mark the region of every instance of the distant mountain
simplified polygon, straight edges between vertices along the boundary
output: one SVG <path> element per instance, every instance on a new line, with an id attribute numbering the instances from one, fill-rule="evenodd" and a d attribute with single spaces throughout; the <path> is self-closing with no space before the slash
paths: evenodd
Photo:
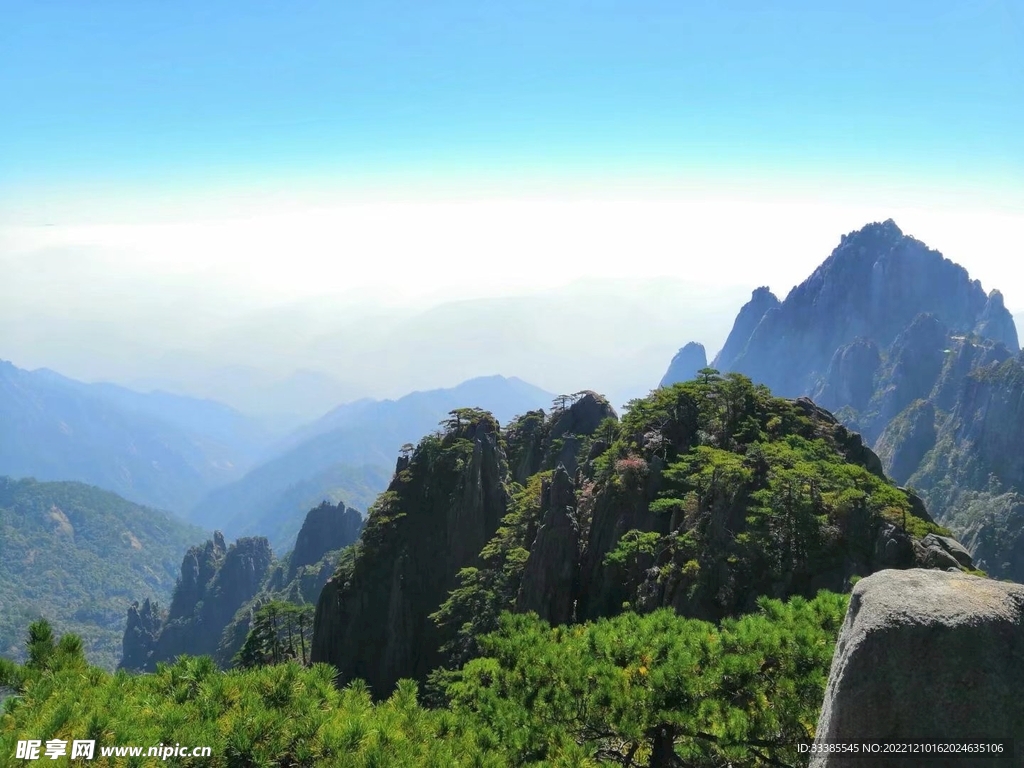
<path id="1" fill-rule="evenodd" d="M 998 290 L 986 295 L 978 281 L 971 280 L 966 270 L 917 240 L 904 234 L 891 219 L 843 236 L 839 245 L 806 281 L 795 287 L 781 304 L 763 288 L 755 291 L 751 301 L 742 309 L 726 343 L 711 365 L 717 369 L 743 373 L 766 385 L 779 395 L 792 397 L 813 392 L 825 375 L 838 349 L 859 339 L 870 339 L 878 348 L 886 348 L 922 313 L 932 313 L 950 332 L 975 333 L 1003 344 L 1013 353 L 1019 350 L 1016 328 Z"/>
<path id="2" fill-rule="evenodd" d="M 1024 580 L 1024 466 L 1018 459 L 1024 435 L 1024 410 L 1020 408 L 1024 367 L 1016 326 L 999 290 L 987 292 L 964 269 L 901 231 L 891 219 L 843 236 L 831 255 L 781 302 L 763 286 L 739 312 L 730 336 L 711 367 L 742 373 L 788 397 L 808 396 L 833 412 L 845 425 L 860 432 L 877 453 L 887 474 L 916 488 L 938 520 L 959 534 L 981 567 L 998 577 Z"/>
<path id="3" fill-rule="evenodd" d="M 228 536 L 267 535 L 276 551 L 289 544 L 298 531 L 305 510 L 325 499 L 337 501 L 341 498 L 365 511 L 376 495 L 385 489 L 391 478 L 395 457 L 404 444 L 417 442 L 424 434 L 434 431 L 449 411 L 461 407 L 479 407 L 491 411 L 503 422 L 529 410 L 550 405 L 554 395 L 514 377 L 491 376 L 472 379 L 452 388 L 415 392 L 395 400 L 363 400 L 336 408 L 279 445 L 280 455 L 248 472 L 242 479 L 209 493 L 192 511 L 190 519 L 207 527 L 223 530 Z"/>
<path id="4" fill-rule="evenodd" d="M 704 346 L 697 342 L 690 342 L 679 350 L 671 362 L 668 370 L 659 385 L 663 387 L 676 383 L 684 382 L 695 378 L 696 373 L 707 366 L 707 358 Z"/>
<path id="5" fill-rule="evenodd" d="M 229 404 L 257 422 L 264 428 L 280 436 L 321 416 L 339 403 L 353 398 L 361 393 L 345 382 L 321 371 L 300 368 L 285 375 L 253 366 L 235 365 L 207 368 L 208 362 L 182 354 L 180 367 L 163 378 L 142 379 L 132 386 L 144 389 L 159 389 L 211 398 Z"/>
<path id="6" fill-rule="evenodd" d="M 120 657 L 123 619 L 130 598 L 141 597 L 167 602 L 174 588 L 182 551 L 207 535 L 201 530 L 183 523 L 166 514 L 127 501 L 110 492 L 76 482 L 45 483 L 0 477 L 0 655 L 20 659 L 28 624 L 41 616 L 51 620 L 58 632 L 76 632 L 84 638 L 87 657 L 95 664 L 113 669 Z"/>
<path id="7" fill-rule="evenodd" d="M 207 490 L 237 478 L 255 461 L 269 441 L 269 435 L 250 420 L 226 406 L 210 401 L 159 393 L 143 394 L 111 384 L 84 384 L 45 369 L 26 371 L 0 360 L 0 473 L 17 477 L 34 477 L 41 480 L 75 480 L 105 488 L 133 501 L 178 512 L 188 510 Z"/>

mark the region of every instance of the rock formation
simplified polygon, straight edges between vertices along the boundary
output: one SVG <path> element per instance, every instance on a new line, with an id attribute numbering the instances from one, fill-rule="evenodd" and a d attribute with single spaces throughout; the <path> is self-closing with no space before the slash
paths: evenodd
<path id="1" fill-rule="evenodd" d="M 358 540 L 363 524 L 362 516 L 356 509 L 347 508 L 343 502 L 333 505 L 325 501 L 311 510 L 307 514 L 295 542 L 285 580 L 290 583 L 303 568 L 317 564 L 328 553 L 342 549 Z"/>
<path id="2" fill-rule="evenodd" d="M 520 612 L 533 611 L 552 625 L 567 624 L 573 617 L 572 612 L 576 590 L 576 567 L 580 551 L 580 529 L 576 514 L 576 497 L 572 482 L 562 465 L 558 466 L 551 481 L 542 485 L 542 520 L 525 566 L 515 609 Z"/>
<path id="3" fill-rule="evenodd" d="M 215 655 L 224 629 L 239 609 L 258 592 L 269 571 L 273 558 L 269 543 L 265 538 L 242 538 L 227 548 L 222 534 L 218 531 L 204 546 L 191 547 L 183 559 L 180 580 L 175 590 L 167 616 L 158 630 L 152 608 L 147 613 L 145 602 L 141 612 L 135 607 L 130 608 L 123 646 L 125 650 L 120 667 L 127 669 L 152 671 L 160 661 L 170 661 L 181 655 Z"/>
<path id="4" fill-rule="evenodd" d="M 978 519 L 989 519 L 984 497 L 1000 509 L 1013 508 L 1012 500 L 995 501 L 997 495 L 1024 491 L 1024 461 L 1015 446 L 1022 444 L 1024 421 L 1016 375 L 1024 357 L 1012 362 L 1020 349 L 1017 331 L 1000 291 L 986 292 L 964 269 L 903 232 L 890 220 L 845 235 L 830 256 L 780 303 L 762 287 L 739 312 L 730 337 L 711 365 L 723 372 L 740 372 L 785 397 L 807 396 L 831 411 L 850 429 L 858 431 L 883 461 L 885 471 L 898 481 L 917 488 L 938 520 L 966 539 L 993 542 L 1006 537 L 986 535 Z M 1024 558 L 998 547 L 978 559 L 998 577 L 1024 580 L 1024 569 L 1003 567 Z"/>
<path id="5" fill-rule="evenodd" d="M 916 763 L 934 768 L 970 766 L 1018 765 L 1024 750 L 1024 700 L 1018 695 L 1024 683 L 1024 587 L 960 573 L 918 569 L 902 571 L 884 570 L 859 581 L 854 588 L 834 656 L 816 736 L 817 745 L 829 741 L 863 742 L 869 740 L 1016 741 L 1017 757 L 1007 760 L 934 754 Z M 880 755 L 869 758 L 833 754 L 813 757 L 811 768 L 838 768 L 904 766 L 909 761 Z"/>
<path id="6" fill-rule="evenodd" d="M 308 512 L 292 552 L 281 561 L 275 561 L 266 538 L 241 538 L 229 547 L 219 531 L 204 545 L 190 548 L 183 559 L 180 577 L 168 612 L 164 615 L 147 600 L 140 608 L 137 603 L 130 606 L 123 642 L 122 669 L 153 671 L 157 662 L 173 660 L 177 655 L 211 655 L 221 667 L 228 667 L 245 640 L 253 612 L 268 600 L 279 599 L 297 603 L 314 602 L 338 563 L 341 551 L 358 541 L 363 524 L 361 515 L 341 502 L 333 505 L 325 501 Z"/>
<path id="7" fill-rule="evenodd" d="M 394 480 L 369 514 L 360 550 L 350 570 L 335 575 L 323 589 L 317 607 L 312 652 L 312 661 L 332 663 L 339 669 L 341 683 L 358 678 L 365 680 L 375 695 L 387 696 L 400 678 L 423 679 L 439 663 L 437 629 L 428 617 L 456 585 L 457 571 L 474 563 L 508 509 L 507 465 L 500 442 L 497 422 L 488 414 L 471 410 L 454 412 L 446 433 L 425 439 L 411 456 L 398 459 Z"/>
<path id="8" fill-rule="evenodd" d="M 679 350 L 672 360 L 668 369 L 659 386 L 668 386 L 675 383 L 692 379 L 696 377 L 698 371 L 708 366 L 705 347 L 701 344 L 691 341 Z"/>

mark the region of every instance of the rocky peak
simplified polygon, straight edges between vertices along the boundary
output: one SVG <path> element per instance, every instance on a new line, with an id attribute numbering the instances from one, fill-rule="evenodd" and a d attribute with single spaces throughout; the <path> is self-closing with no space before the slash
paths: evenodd
<path id="1" fill-rule="evenodd" d="M 221 564 L 226 554 L 225 540 L 221 531 L 215 531 L 212 540 L 208 540 L 204 545 L 191 547 L 184 556 L 181 568 L 181 577 L 175 589 L 169 611 L 169 621 L 189 615 L 195 606 L 204 599 L 207 588 Z"/>
<path id="2" fill-rule="evenodd" d="M 731 370 L 733 364 L 743 353 L 751 336 L 764 317 L 770 312 L 779 308 L 781 304 L 779 300 L 765 285 L 754 290 L 750 300 L 740 310 L 725 344 L 712 363 L 712 367 L 721 370 Z"/>
<path id="3" fill-rule="evenodd" d="M 904 235 L 892 220 L 869 225 L 842 238 L 840 244 L 809 278 L 792 290 L 777 310 L 766 313 L 755 325 L 750 320 L 749 304 L 741 310 L 729 340 L 713 366 L 724 371 L 737 371 L 769 386 L 777 394 L 790 397 L 812 393 L 838 350 L 859 337 L 872 340 L 881 348 L 888 347 L 920 313 L 929 313 L 953 332 L 970 332 L 980 325 L 1016 346 L 1016 339 L 1005 338 L 1013 319 L 996 298 L 987 296 L 977 281 L 972 281 L 965 270 L 914 238 Z"/>
<path id="4" fill-rule="evenodd" d="M 578 393 L 579 397 L 569 406 L 555 417 L 551 430 L 550 439 L 556 440 L 567 434 L 578 435 L 589 435 L 594 433 L 601 422 L 608 418 L 617 418 L 616 412 L 605 397 L 589 390 Z"/>
<path id="5" fill-rule="evenodd" d="M 227 548 L 223 536 L 219 531 L 204 545 L 190 548 L 183 560 L 181 577 L 173 595 L 171 607 L 165 620 L 158 616 L 155 607 L 129 608 L 121 667 L 153 671 L 157 662 L 172 660 L 182 654 L 215 656 L 222 633 L 237 611 L 259 591 L 271 568 L 274 558 L 269 542 L 265 537 L 241 538 Z"/>
<path id="6" fill-rule="evenodd" d="M 679 350 L 671 362 L 668 370 L 659 385 L 663 387 L 676 383 L 690 380 L 696 377 L 697 371 L 707 367 L 707 357 L 705 347 L 700 343 L 691 341 Z"/>
<path id="7" fill-rule="evenodd" d="M 291 556 L 287 581 L 291 581 L 302 568 L 318 563 L 327 553 L 344 548 L 355 542 L 361 532 L 363 523 L 361 515 L 354 509 L 346 508 L 343 502 L 333 505 L 326 501 L 308 512 L 296 540 L 295 546 Z"/>
<path id="8" fill-rule="evenodd" d="M 490 539 L 508 510 L 508 468 L 495 419 L 484 411 L 468 410 L 453 411 L 442 432 L 424 438 L 371 510 L 362 537 L 362 546 L 349 570 L 337 573 L 325 586 L 318 601 L 312 650 L 313 661 L 335 664 L 342 683 L 358 678 L 365 680 L 377 697 L 389 695 L 398 679 L 406 678 L 422 680 L 439 662 L 440 635 L 429 616 L 456 586 L 458 571 L 479 562 L 479 553 Z"/>
<path id="9" fill-rule="evenodd" d="M 122 643 L 122 660 L 120 666 L 125 669 L 140 670 L 148 667 L 150 658 L 156 646 L 165 617 L 161 613 L 158 607 L 147 598 L 140 607 L 137 601 L 133 602 L 128 611 L 126 627 Z"/>
<path id="10" fill-rule="evenodd" d="M 1000 291 L 994 289 L 988 294 L 988 299 L 973 331 L 983 338 L 988 338 L 1001 343 L 1009 350 L 1015 352 L 1019 350 L 1019 341 L 1014 319 L 1005 307 L 1003 295 Z"/>

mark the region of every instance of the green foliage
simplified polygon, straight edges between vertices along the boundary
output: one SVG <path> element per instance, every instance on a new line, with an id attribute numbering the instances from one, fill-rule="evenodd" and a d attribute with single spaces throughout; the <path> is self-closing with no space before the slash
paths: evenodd
<path id="1" fill-rule="evenodd" d="M 247 668 L 282 663 L 287 660 L 299 660 L 304 667 L 308 664 L 315 609 L 312 604 L 297 604 L 280 600 L 272 600 L 262 606 L 255 612 L 246 641 L 234 659 L 238 667 Z"/>
<path id="2" fill-rule="evenodd" d="M 497 632 L 480 639 L 484 655 L 448 677 L 449 706 L 437 710 L 421 706 L 416 684 L 401 680 L 389 698 L 375 705 L 361 680 L 338 690 L 333 668 L 319 663 L 305 668 L 294 661 L 220 673 L 210 657 L 183 657 L 151 674 L 110 673 L 86 666 L 77 637 L 64 635 L 39 666 L 0 665 L 0 686 L 15 690 L 0 714 L 0 754 L 15 754 L 17 739 L 96 739 L 97 746 L 174 744 L 211 746 L 211 758 L 176 758 L 175 765 L 232 768 L 239 766 L 434 766 L 591 768 L 608 764 L 643 766 L 797 765 L 796 745 L 811 738 L 846 598 L 823 593 L 813 600 L 761 601 L 757 614 L 717 625 L 678 617 L 667 609 L 643 616 L 628 614 L 590 624 L 552 629 L 532 616 L 503 615 Z M 37 625 L 30 642 L 46 644 L 53 632 Z M 125 765 L 97 753 L 97 766 Z M 66 756 L 53 764 L 70 765 Z"/>
<path id="3" fill-rule="evenodd" d="M 168 603 L 185 549 L 205 536 L 199 529 L 184 525 L 168 515 L 133 504 L 109 492 L 74 482 L 45 483 L 0 477 L 0 655 L 24 659 L 22 639 L 30 624 L 43 616 L 60 632 L 73 632 L 81 637 L 91 661 L 112 670 L 120 659 L 125 612 L 131 600 L 149 598 Z"/>
<path id="4" fill-rule="evenodd" d="M 483 639 L 484 656 L 469 663 L 449 684 L 453 712 L 471 714 L 491 727 L 515 765 L 541 763 L 580 747 L 593 760 L 624 765 L 757 766 L 800 764 L 797 746 L 812 739 L 836 638 L 846 609 L 845 598 L 824 592 L 810 602 L 796 597 L 788 603 L 763 599 L 756 614 L 724 621 L 720 626 L 681 617 L 666 609 L 642 616 L 630 613 L 591 624 L 552 629 L 532 615 L 504 615 L 499 631 Z"/>

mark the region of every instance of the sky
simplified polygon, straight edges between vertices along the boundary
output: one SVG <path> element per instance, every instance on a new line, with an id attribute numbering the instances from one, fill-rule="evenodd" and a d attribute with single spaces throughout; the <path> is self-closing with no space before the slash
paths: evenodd
<path id="1" fill-rule="evenodd" d="M 269 375 L 316 369 L 347 382 L 346 396 L 395 394 L 424 386 L 452 384 L 465 373 L 519 375 L 553 391 L 606 385 L 625 391 L 655 384 L 675 347 L 699 336 L 713 356 L 750 289 L 765 284 L 782 296 L 827 256 L 842 234 L 887 217 L 1005 294 L 1010 310 L 1024 311 L 1024 5 L 1017 0 L 866 2 L 405 2 L 0 2 L 0 358 L 88 379 L 149 380 L 196 389 L 218 365 L 254 366 Z M 667 308 L 646 330 L 618 327 L 608 338 L 610 360 L 599 364 L 578 346 L 559 352 L 559 363 L 528 366 L 518 344 L 542 345 L 536 335 L 510 333 L 474 361 L 453 360 L 445 338 L 427 339 L 404 366 L 366 360 L 366 328 L 406 328 L 443 305 L 465 322 L 522 324 L 522 307 L 539 294 L 567 303 L 575 323 L 594 316 L 594 301 L 626 309 L 657 295 Z"/>

